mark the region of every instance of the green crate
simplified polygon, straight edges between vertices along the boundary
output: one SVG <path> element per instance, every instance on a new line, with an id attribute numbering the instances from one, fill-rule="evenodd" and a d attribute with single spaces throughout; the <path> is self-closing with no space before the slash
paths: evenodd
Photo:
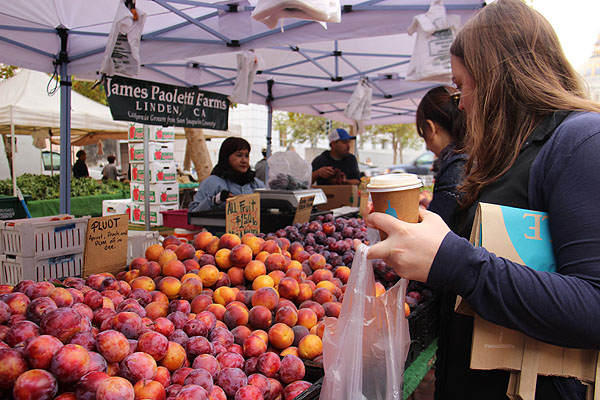
<path id="1" fill-rule="evenodd" d="M 4 196 L 0 196 L 0 220 L 9 220 L 16 219 L 27 218 L 27 215 L 23 206 L 20 201 L 17 197 Z M 31 196 L 24 196 L 25 202 L 26 202 L 31 200 Z"/>

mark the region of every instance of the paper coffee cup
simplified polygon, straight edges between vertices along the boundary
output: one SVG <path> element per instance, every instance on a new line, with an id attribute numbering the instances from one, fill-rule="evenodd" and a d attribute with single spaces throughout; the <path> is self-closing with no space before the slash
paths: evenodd
<path id="1" fill-rule="evenodd" d="M 419 194 L 422 183 L 416 174 L 399 173 L 375 176 L 371 178 L 367 188 L 373 203 L 373 211 L 389 214 L 403 221 L 414 223 L 418 222 L 419 218 Z M 380 230 L 382 240 L 387 236 L 384 232 Z"/>

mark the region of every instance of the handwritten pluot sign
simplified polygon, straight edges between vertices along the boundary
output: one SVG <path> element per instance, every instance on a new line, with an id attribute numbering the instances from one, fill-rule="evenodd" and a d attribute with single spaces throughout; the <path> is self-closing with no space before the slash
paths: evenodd
<path id="1" fill-rule="evenodd" d="M 128 231 L 128 224 L 129 220 L 126 214 L 119 214 L 105 217 L 89 218 L 86 234 L 86 240 L 84 250 L 84 259 L 83 276 L 85 277 L 97 273 L 107 272 L 115 274 L 125 269 L 127 261 Z"/>
<path id="2" fill-rule="evenodd" d="M 105 77 L 104 88 L 113 119 L 133 122 L 150 125 L 187 127 L 192 128 L 207 128 L 217 130 L 228 130 L 228 112 L 230 103 L 227 96 L 218 93 L 210 92 L 188 87 L 169 85 L 116 76 Z"/>
<path id="3" fill-rule="evenodd" d="M 235 196 L 226 200 L 226 233 L 232 233 L 241 236 L 246 233 L 251 233 L 258 234 L 260 231 L 260 196 L 257 192 L 252 194 Z"/>

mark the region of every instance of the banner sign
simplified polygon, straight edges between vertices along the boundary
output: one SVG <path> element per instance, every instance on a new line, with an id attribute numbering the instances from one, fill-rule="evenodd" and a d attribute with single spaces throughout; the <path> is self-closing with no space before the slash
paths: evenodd
<path id="1" fill-rule="evenodd" d="M 204 128 L 218 130 L 228 130 L 228 114 L 230 102 L 226 95 L 210 92 L 188 87 L 170 85 L 128 78 L 116 75 L 106 77 L 104 84 L 105 93 L 107 98 L 113 119 L 128 121 L 149 125 L 186 127 L 191 128 Z"/>

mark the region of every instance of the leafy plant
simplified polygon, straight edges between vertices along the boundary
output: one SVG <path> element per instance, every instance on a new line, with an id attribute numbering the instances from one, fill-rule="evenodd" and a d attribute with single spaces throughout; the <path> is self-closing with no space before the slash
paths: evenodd
<path id="1" fill-rule="evenodd" d="M 52 176 L 28 174 L 23 174 L 17 178 L 17 184 L 23 194 L 31 196 L 33 200 L 38 200 L 55 199 L 60 197 L 60 179 L 59 175 Z M 114 194 L 129 190 L 129 185 L 113 180 L 99 182 L 91 178 L 73 178 L 71 181 L 71 197 L 77 197 L 98 195 L 105 194 Z M 0 180 L 0 195 L 11 196 L 13 195 L 12 179 Z"/>

